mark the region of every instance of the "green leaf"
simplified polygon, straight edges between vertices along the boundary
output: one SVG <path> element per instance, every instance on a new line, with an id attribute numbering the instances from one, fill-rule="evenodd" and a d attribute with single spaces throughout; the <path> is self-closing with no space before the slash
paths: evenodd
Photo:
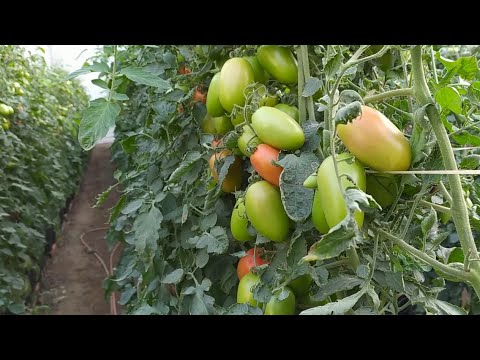
<path id="1" fill-rule="evenodd" d="M 208 253 L 212 253 L 219 254 L 223 253 L 227 250 L 229 241 L 225 229 L 219 226 L 216 226 L 211 229 L 209 233 L 205 233 L 196 239 L 192 238 L 189 242 L 195 244 L 198 249 L 206 248 Z"/>
<path id="2" fill-rule="evenodd" d="M 159 88 L 159 90 L 164 91 L 171 89 L 171 84 L 167 81 L 147 71 L 142 68 L 130 66 L 122 69 L 119 73 L 124 75 L 131 80 L 140 84 Z"/>
<path id="3" fill-rule="evenodd" d="M 363 98 L 355 91 L 350 89 L 346 89 L 341 92 L 339 96 L 339 103 L 347 105 L 355 102 L 359 102 L 363 104 Z"/>
<path id="4" fill-rule="evenodd" d="M 182 177 L 190 171 L 193 167 L 195 163 L 201 159 L 201 154 L 197 151 L 191 151 L 186 153 L 182 161 L 175 171 L 171 174 L 167 182 L 170 184 L 179 182 Z"/>
<path id="5" fill-rule="evenodd" d="M 311 77 L 305 82 L 304 87 L 302 94 L 303 97 L 309 97 L 313 95 L 319 90 L 322 85 L 322 81 L 316 77 Z"/>
<path id="6" fill-rule="evenodd" d="M 16 303 L 8 306 L 8 310 L 12 313 L 17 315 L 25 312 L 25 305 L 22 303 Z"/>
<path id="7" fill-rule="evenodd" d="M 462 169 L 471 169 L 469 170 L 477 169 L 480 165 L 480 155 L 475 154 L 471 154 L 462 158 L 461 163 L 460 161 L 459 167 Z"/>
<path id="8" fill-rule="evenodd" d="M 159 232 L 160 226 L 163 218 L 162 214 L 159 209 L 152 205 L 152 206 L 149 212 L 140 214 L 135 220 L 133 227 L 135 234 L 135 249 L 138 253 L 143 254 L 146 250 L 152 253 L 156 252 L 157 247 L 157 243 Z"/>
<path id="9" fill-rule="evenodd" d="M 366 290 L 367 295 L 371 298 L 375 309 L 379 311 L 380 303 L 381 305 L 380 300 L 377 294 L 372 286 L 367 286 L 367 292 Z"/>
<path id="10" fill-rule="evenodd" d="M 356 229 L 349 226 L 349 222 L 347 218 L 335 227 L 331 229 L 329 233 L 325 235 L 317 242 L 311 246 L 307 255 L 302 259 L 305 261 L 309 261 L 326 260 L 337 256 L 352 246 L 357 235 Z"/>
<path id="11" fill-rule="evenodd" d="M 467 311 L 464 309 L 444 301 L 431 297 L 424 297 L 426 298 L 421 298 L 414 300 L 417 302 L 423 303 L 423 306 L 429 311 L 435 314 L 440 315 L 468 315 Z"/>
<path id="12" fill-rule="evenodd" d="M 260 308 L 251 306 L 252 305 L 244 304 L 240 304 L 236 303 L 229 307 L 226 313 L 226 315 L 263 315 L 262 311 Z"/>
<path id="13" fill-rule="evenodd" d="M 355 211 L 372 212 L 375 210 L 381 210 L 380 206 L 375 200 L 372 196 L 365 193 L 357 188 L 352 187 L 345 190 L 345 198 L 347 206 L 354 214 Z"/>
<path id="14" fill-rule="evenodd" d="M 91 64 L 93 65 L 83 67 L 71 73 L 67 76 L 66 75 L 65 80 L 69 80 L 79 76 L 85 74 L 92 72 L 102 72 L 107 73 L 111 72 L 107 64 L 102 62 L 98 62 L 98 63 Z"/>
<path id="15" fill-rule="evenodd" d="M 452 137 L 459 145 L 480 146 L 480 137 L 473 134 L 471 134 L 467 131 L 463 131 L 462 133 L 458 134 L 452 135 Z"/>
<path id="16" fill-rule="evenodd" d="M 299 156 L 288 154 L 277 163 L 284 168 L 280 176 L 280 187 L 282 202 L 289 218 L 295 221 L 303 221 L 310 215 L 313 202 L 314 191 L 303 186 L 304 180 L 318 168 L 319 162 L 317 157 L 311 153 L 303 153 Z"/>
<path id="17" fill-rule="evenodd" d="M 144 203 L 144 199 L 141 199 L 141 198 L 132 201 L 125 206 L 121 211 L 121 213 L 127 215 L 139 209 Z"/>
<path id="18" fill-rule="evenodd" d="M 304 237 L 296 237 L 298 238 L 294 239 L 290 242 L 290 246 L 288 251 L 287 254 L 287 263 L 289 268 L 293 268 L 297 266 L 299 262 L 305 255 L 307 251 L 307 246 L 306 241 Z"/>
<path id="19" fill-rule="evenodd" d="M 367 279 L 369 275 L 370 271 L 368 266 L 364 264 L 362 264 L 358 266 L 356 270 L 356 275 L 361 278 L 363 279 Z"/>
<path id="20" fill-rule="evenodd" d="M 91 80 L 91 83 L 95 85 L 100 87 L 101 88 L 109 90 L 107 89 L 109 89 L 108 85 L 104 80 L 98 79 L 95 79 Z"/>
<path id="21" fill-rule="evenodd" d="M 208 263 L 209 259 L 209 256 L 207 252 L 207 249 L 204 248 L 199 250 L 196 256 L 196 266 L 200 267 L 198 268 L 202 268 Z"/>
<path id="22" fill-rule="evenodd" d="M 455 113 L 462 113 L 462 101 L 460 96 L 457 90 L 453 88 L 449 87 L 444 87 L 439 90 L 435 95 L 435 99 L 437 103 L 442 107 L 442 111 L 449 110 Z"/>
<path id="23" fill-rule="evenodd" d="M 314 296 L 315 301 L 321 301 L 331 295 L 341 291 L 350 290 L 357 286 L 362 284 L 366 280 L 346 274 L 342 274 L 330 279 L 324 286 L 320 287 L 320 289 Z"/>
<path id="24" fill-rule="evenodd" d="M 328 59 L 327 57 L 321 60 L 324 62 L 324 69 L 325 75 L 327 79 L 332 79 L 332 78 L 340 68 L 341 64 L 342 66 L 343 57 L 342 53 L 339 51 L 332 57 Z M 325 60 L 327 60 L 326 64 Z"/>
<path id="25" fill-rule="evenodd" d="M 342 315 L 353 308 L 358 301 L 364 294 L 366 292 L 366 288 L 364 288 L 356 293 L 350 296 L 344 298 L 335 302 L 329 303 L 325 305 L 312 308 L 302 311 L 299 315 Z"/>
<path id="26" fill-rule="evenodd" d="M 114 92 L 111 93 L 111 98 L 114 100 L 121 101 L 125 101 L 129 100 L 129 97 L 125 94 Z"/>
<path id="27" fill-rule="evenodd" d="M 400 272 L 385 271 L 384 273 L 386 284 L 391 288 L 400 293 L 405 291 L 405 285 L 403 277 L 403 274 Z"/>
<path id="28" fill-rule="evenodd" d="M 126 154 L 131 154 L 138 150 L 137 149 L 136 140 L 137 136 L 130 136 L 125 139 L 121 140 L 120 143 L 123 149 Z"/>
<path id="29" fill-rule="evenodd" d="M 476 58 L 473 56 L 465 57 L 461 57 L 455 61 L 447 59 L 441 56 L 438 51 L 435 56 L 445 67 L 448 71 L 448 73 L 454 74 L 458 73 L 463 79 L 468 80 L 473 80 L 475 76 L 478 71 L 478 66 Z"/>
<path id="30" fill-rule="evenodd" d="M 196 292 L 192 300 L 189 311 L 190 315 L 208 315 L 209 313 L 207 307 L 204 302 L 204 300 L 203 293 L 199 292 Z"/>
<path id="31" fill-rule="evenodd" d="M 162 280 L 160 281 L 164 284 L 175 284 L 179 283 L 182 279 L 184 274 L 184 270 L 180 268 L 178 269 L 177 269 L 164 276 Z"/>
<path id="32" fill-rule="evenodd" d="M 362 103 L 359 101 L 355 101 L 339 109 L 335 115 L 334 119 L 336 124 L 345 124 L 358 117 L 361 113 L 361 109 Z"/>
<path id="33" fill-rule="evenodd" d="M 164 314 L 155 308 L 147 304 L 144 304 L 141 306 L 132 313 L 134 315 L 152 315 L 154 314 L 160 315 Z"/>
<path id="34" fill-rule="evenodd" d="M 126 201 L 126 195 L 122 195 L 115 206 L 112 209 L 110 213 L 110 215 L 108 223 L 110 223 L 110 224 L 120 215 L 121 211 L 123 208 Z"/>
<path id="35" fill-rule="evenodd" d="M 427 236 L 428 234 L 437 223 L 437 214 L 435 210 L 431 207 L 428 215 L 422 220 L 421 225 L 422 232 L 424 236 Z"/>
<path id="36" fill-rule="evenodd" d="M 81 145 L 84 150 L 90 150 L 97 142 L 105 137 L 110 129 L 115 125 L 115 121 L 121 110 L 117 104 L 112 102 L 108 102 L 104 99 L 96 99 L 90 103 L 90 105 L 83 113 L 83 117 L 79 127 L 78 139 Z"/>

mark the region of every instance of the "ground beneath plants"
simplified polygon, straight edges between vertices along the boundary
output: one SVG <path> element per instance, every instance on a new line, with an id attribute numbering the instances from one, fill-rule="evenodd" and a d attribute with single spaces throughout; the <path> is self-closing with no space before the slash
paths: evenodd
<path id="1" fill-rule="evenodd" d="M 96 255 L 100 257 L 110 272 L 110 252 L 105 237 L 108 225 L 109 209 L 114 206 L 118 199 L 118 193 L 113 191 L 106 202 L 100 208 L 92 208 L 96 201 L 96 196 L 115 182 L 113 177 L 114 167 L 110 160 L 110 143 L 98 144 L 92 151 L 80 188 L 71 204 L 56 243 L 52 249 L 52 254 L 43 271 L 42 278 L 38 292 L 38 302 L 43 305 L 47 305 L 49 315 L 103 315 L 112 314 L 112 308 L 111 299 L 105 299 L 103 285 L 106 274 L 104 267 L 99 260 Z M 117 263 L 121 250 L 117 248 L 112 259 L 113 267 Z M 119 304 L 116 310 L 120 313 Z M 114 300 L 118 301 L 118 294 Z"/>

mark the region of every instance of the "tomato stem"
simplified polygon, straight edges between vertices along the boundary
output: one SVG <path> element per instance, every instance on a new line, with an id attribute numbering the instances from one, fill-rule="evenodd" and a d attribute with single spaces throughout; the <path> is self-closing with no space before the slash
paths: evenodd
<path id="1" fill-rule="evenodd" d="M 470 281 L 471 275 L 464 271 L 453 268 L 447 265 L 442 263 L 423 252 L 410 245 L 400 238 L 396 236 L 391 234 L 383 229 L 378 228 L 374 230 L 383 237 L 392 241 L 400 247 L 418 259 L 421 260 L 430 265 L 434 268 L 440 270 L 446 274 L 464 281 Z M 480 284 L 480 276 L 478 279 Z"/>
<path id="2" fill-rule="evenodd" d="M 458 170 L 452 147 L 447 133 L 431 95 L 425 78 L 422 59 L 422 46 L 415 46 L 411 51 L 413 78 L 414 76 L 414 93 L 421 106 L 426 106 L 426 112 L 432 126 L 442 156 L 445 170 Z M 465 254 L 471 252 L 472 259 L 479 259 L 479 255 L 475 243 L 471 229 L 468 212 L 463 193 L 461 181 L 459 174 L 449 174 L 448 178 L 452 197 L 451 208 L 452 217 L 456 228 L 461 246 Z M 472 283 L 478 296 L 480 296 L 480 262 L 476 261 L 475 266 L 472 270 L 477 273 L 472 278 L 476 285 Z"/>
<path id="3" fill-rule="evenodd" d="M 440 213 L 451 214 L 451 209 L 448 207 L 442 206 L 438 204 L 432 203 L 421 199 L 419 204 L 426 207 L 431 207 L 433 208 Z"/>
<path id="4" fill-rule="evenodd" d="M 304 88 L 305 80 L 304 76 L 303 61 L 303 56 L 301 48 L 302 44 L 297 48 L 296 55 L 297 53 L 298 71 L 298 97 L 299 119 L 299 123 L 302 124 L 306 121 L 306 117 L 305 98 L 302 95 Z"/>
<path id="5" fill-rule="evenodd" d="M 111 87 L 109 92 L 108 101 L 111 101 L 113 91 L 115 82 L 116 73 L 116 69 L 117 51 L 117 45 L 114 45 L 113 52 L 113 58 L 114 56 L 113 63 L 113 67 L 111 75 L 112 82 L 111 83 Z"/>
<path id="6" fill-rule="evenodd" d="M 413 94 L 413 89 L 411 88 L 404 88 L 402 89 L 395 89 L 371 96 L 366 97 L 363 99 L 365 104 L 381 101 L 389 98 L 403 96 L 412 96 Z"/>
<path id="7" fill-rule="evenodd" d="M 309 80 L 311 77 L 310 73 L 309 60 L 308 49 L 308 45 L 300 45 L 300 50 L 302 54 L 303 67 L 304 77 L 305 82 Z M 307 96 L 306 100 L 308 115 L 309 120 L 314 121 L 315 121 L 315 113 L 313 99 L 312 95 L 308 97 Z"/>
<path id="8" fill-rule="evenodd" d="M 443 195 L 449 204 L 453 203 L 452 202 L 452 198 L 445 186 L 442 180 L 441 182 L 440 180 L 439 185 L 439 186 Z"/>

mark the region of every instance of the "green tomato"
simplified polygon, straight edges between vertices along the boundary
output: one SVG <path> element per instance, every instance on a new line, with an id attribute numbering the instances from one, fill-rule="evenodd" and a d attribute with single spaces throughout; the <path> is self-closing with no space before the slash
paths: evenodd
<path id="1" fill-rule="evenodd" d="M 316 189 L 313 202 L 312 211 L 312 220 L 313 224 L 318 231 L 322 234 L 326 234 L 329 232 L 330 228 L 328 225 L 325 215 L 324 209 L 323 209 L 321 200 L 320 191 Z"/>
<path id="2" fill-rule="evenodd" d="M 266 181 L 262 180 L 249 186 L 246 192 L 245 201 L 246 213 L 249 220 L 257 232 L 269 239 L 275 242 L 281 242 L 286 240 L 289 230 L 289 219 L 284 209 L 279 189 Z"/>
<path id="3" fill-rule="evenodd" d="M 254 78 L 255 82 L 261 83 L 265 83 L 270 77 L 268 73 L 263 69 L 258 60 L 256 56 L 249 56 L 243 58 L 248 61 L 252 67 L 252 68 L 254 72 Z"/>
<path id="4" fill-rule="evenodd" d="M 257 55 L 258 60 L 263 68 L 277 80 L 285 84 L 289 84 L 293 85 L 298 83 L 298 71 L 297 62 L 293 54 L 288 48 L 274 45 L 263 45 L 258 48 Z"/>
<path id="5" fill-rule="evenodd" d="M 310 189 L 317 189 L 317 174 L 315 173 L 311 175 L 304 181 L 303 186 Z"/>
<path id="6" fill-rule="evenodd" d="M 304 274 L 291 281 L 288 285 L 290 289 L 292 289 L 294 293 L 297 298 L 300 298 L 308 294 L 313 281 L 312 277 L 308 274 Z"/>
<path id="7" fill-rule="evenodd" d="M 275 106 L 275 108 L 276 108 L 287 114 L 298 122 L 299 122 L 299 111 L 297 107 L 284 104 L 281 103 Z"/>
<path id="8" fill-rule="evenodd" d="M 209 86 L 206 101 L 206 106 L 208 114 L 214 117 L 218 117 L 224 115 L 225 111 L 220 102 L 219 97 L 220 76 L 220 72 L 215 74 L 212 79 Z"/>
<path id="9" fill-rule="evenodd" d="M 205 133 L 212 134 L 212 135 L 216 134 L 216 130 L 215 121 L 213 117 L 212 117 L 207 113 L 204 118 L 201 125 L 202 131 Z"/>
<path id="10" fill-rule="evenodd" d="M 250 272 L 241 278 L 239 283 L 237 291 L 237 303 L 246 303 L 252 306 L 257 307 L 261 307 L 263 304 L 259 303 L 254 299 L 252 289 L 256 284 L 260 283 L 260 278 L 255 274 Z"/>
<path id="11" fill-rule="evenodd" d="M 5 104 L 0 104 L 0 115 L 7 116 L 11 114 L 11 108 L 12 110 L 14 109 Z"/>
<path id="12" fill-rule="evenodd" d="M 399 178 L 392 174 L 368 174 L 366 178 L 367 189 L 366 190 L 367 194 L 371 195 L 379 204 L 383 209 L 393 204 L 394 201 L 398 193 L 399 188 L 398 183 Z"/>
<path id="13" fill-rule="evenodd" d="M 216 131 L 217 134 L 223 135 L 230 131 L 234 129 L 234 128 L 230 119 L 225 115 L 218 117 L 213 117 Z"/>
<path id="14" fill-rule="evenodd" d="M 245 210 L 244 200 L 243 198 L 239 198 L 236 203 L 231 216 L 231 231 L 234 238 L 239 241 L 242 242 L 253 240 L 256 237 L 251 235 L 248 232 L 248 221 Z"/>
<path id="15" fill-rule="evenodd" d="M 242 134 L 238 139 L 237 141 L 237 145 L 241 153 L 246 156 L 249 157 L 251 156 L 253 152 L 248 149 L 247 150 L 247 146 L 252 149 L 256 148 L 258 145 L 262 143 L 260 139 L 259 139 L 248 125 L 244 125 L 242 129 L 243 129 L 243 133 Z"/>
<path id="16" fill-rule="evenodd" d="M 7 119 L 2 117 L 0 120 L 1 120 L 1 125 L 4 130 L 9 130 L 10 126 L 10 121 Z"/>
<path id="17" fill-rule="evenodd" d="M 338 180 L 335 174 L 335 170 L 332 156 L 328 156 L 322 163 L 317 173 L 317 178 L 318 192 L 320 192 L 320 200 L 321 204 L 325 204 L 323 208 L 327 223 L 330 228 L 334 227 L 346 217 L 347 213 L 347 207 L 341 191 L 338 185 Z M 360 190 L 366 191 L 366 176 L 364 168 L 357 159 L 350 165 L 352 155 L 348 153 L 337 154 L 338 173 L 341 178 L 340 182 L 343 190 L 354 184 L 346 177 L 341 175 L 348 175 L 357 185 Z M 364 213 L 358 210 L 354 216 L 359 227 L 363 226 Z"/>
<path id="18" fill-rule="evenodd" d="M 287 287 L 284 288 L 288 293 L 288 297 L 280 301 L 278 298 L 278 294 L 273 294 L 266 306 L 265 311 L 265 315 L 294 315 L 295 313 L 296 304 L 295 295 L 292 290 Z"/>
<path id="19" fill-rule="evenodd" d="M 272 107 L 262 106 L 252 116 L 252 125 L 258 137 L 265 143 L 279 150 L 296 150 L 303 146 L 305 139 L 303 130 L 297 122 L 290 116 L 278 109 Z"/>
<path id="20" fill-rule="evenodd" d="M 249 62 L 242 58 L 231 58 L 224 64 L 220 73 L 219 96 L 220 103 L 225 110 L 230 113 L 233 109 L 235 105 L 244 106 L 245 102 L 245 97 L 244 92 L 247 86 L 254 82 L 254 72 Z"/>

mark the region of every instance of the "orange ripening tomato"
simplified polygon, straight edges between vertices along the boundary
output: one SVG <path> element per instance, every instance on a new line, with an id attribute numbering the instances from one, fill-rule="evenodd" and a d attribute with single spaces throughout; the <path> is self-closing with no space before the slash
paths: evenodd
<path id="1" fill-rule="evenodd" d="M 410 166 L 412 158 L 412 154 L 410 144 L 403 134 L 390 120 L 377 110 L 367 106 L 362 106 L 362 112 L 357 118 L 346 124 L 339 124 L 337 127 L 337 134 L 352 155 L 353 154 L 359 161 L 375 170 L 382 171 L 402 171 L 407 170 Z"/>
<path id="2" fill-rule="evenodd" d="M 256 250 L 252 248 L 247 251 L 245 256 L 240 259 L 237 266 L 237 276 L 240 281 L 245 275 L 249 273 L 253 266 L 259 266 L 264 264 L 268 264 L 270 263 L 262 258 L 263 252 L 263 248 L 257 247 Z"/>
<path id="3" fill-rule="evenodd" d="M 240 190 L 242 182 L 242 162 L 239 157 L 235 157 L 234 163 L 229 167 L 228 172 L 222 184 L 222 190 L 227 193 L 231 193 L 237 190 Z M 232 154 L 230 150 L 226 149 L 222 151 L 213 154 L 209 160 L 209 164 L 214 180 L 218 182 L 218 175 L 215 166 L 215 162 L 220 160 Z"/>
<path id="4" fill-rule="evenodd" d="M 192 73 L 190 72 L 192 71 L 188 68 L 187 68 L 185 64 L 181 64 L 183 65 L 178 69 L 178 73 L 183 75 L 188 74 Z"/>
<path id="5" fill-rule="evenodd" d="M 205 104 L 206 102 L 206 94 L 204 93 L 197 87 L 194 92 L 193 97 L 194 102 L 201 102 Z"/>
<path id="6" fill-rule="evenodd" d="M 265 144 L 259 144 L 255 152 L 250 156 L 250 160 L 253 167 L 261 177 L 273 185 L 279 187 L 279 181 L 280 175 L 284 168 L 273 164 L 272 161 L 278 161 L 279 150 L 274 148 L 269 145 Z"/>

